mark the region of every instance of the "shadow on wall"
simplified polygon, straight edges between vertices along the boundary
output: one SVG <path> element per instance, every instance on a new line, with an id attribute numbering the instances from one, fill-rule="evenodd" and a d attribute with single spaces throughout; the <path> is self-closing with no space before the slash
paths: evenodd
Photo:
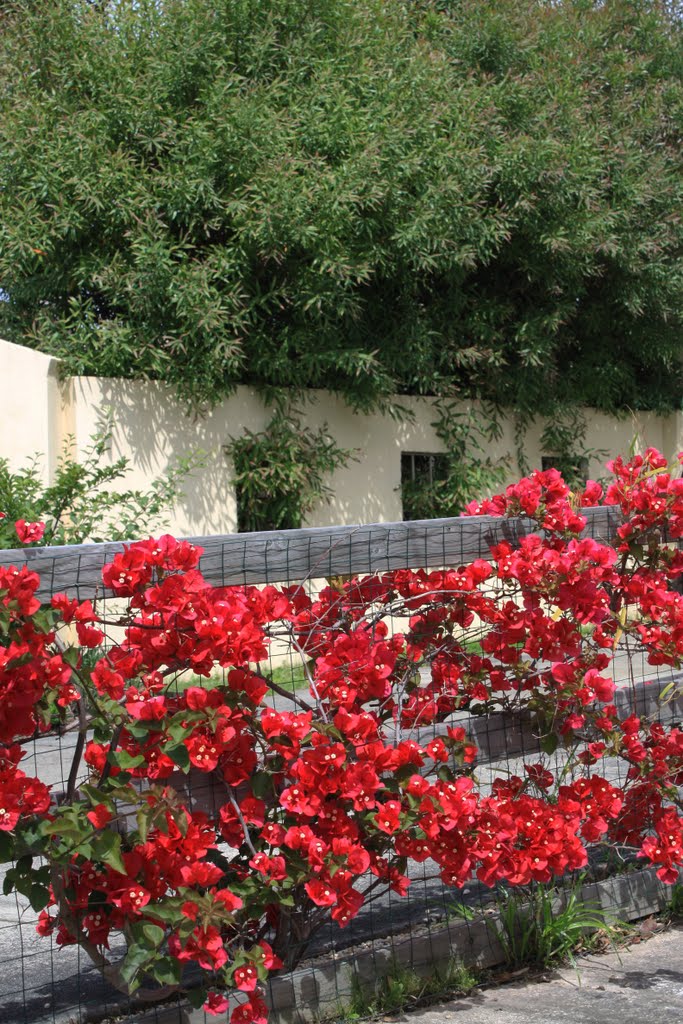
<path id="1" fill-rule="evenodd" d="M 184 498 L 176 507 L 169 529 L 176 534 L 192 535 L 231 532 L 235 529 L 236 515 L 234 492 L 231 482 L 231 469 L 222 450 L 230 432 L 241 430 L 240 423 L 253 429 L 259 429 L 264 418 L 258 402 L 247 395 L 242 396 L 228 417 L 225 404 L 202 416 L 191 414 L 161 383 L 82 378 L 73 381 L 76 393 L 77 442 L 82 445 L 87 437 L 110 419 L 113 423 L 112 460 L 123 455 L 130 460 L 130 486 L 142 486 L 197 452 L 202 452 L 202 461 L 182 484 Z"/>
<path id="2" fill-rule="evenodd" d="M 75 407 L 76 436 L 79 447 L 111 418 L 114 424 L 112 459 L 125 455 L 132 465 L 128 485 L 141 487 L 199 449 L 205 453 L 202 465 L 194 470 L 183 486 L 184 498 L 175 511 L 169 530 L 185 535 L 235 532 L 237 515 L 231 465 L 223 450 L 226 443 L 246 430 L 259 431 L 267 425 L 270 415 L 255 391 L 240 386 L 232 396 L 202 416 L 190 413 L 162 383 L 138 382 L 79 377 L 71 382 Z M 313 392 L 305 411 L 305 422 L 315 429 L 325 423 L 339 445 L 357 452 L 357 457 L 330 477 L 333 496 L 328 504 L 323 503 L 309 516 L 306 526 L 397 521 L 402 518 L 400 487 L 402 450 L 439 451 L 442 447 L 430 423 L 434 416 L 429 400 L 408 400 L 415 414 L 414 419 L 397 421 L 384 414 L 356 415 L 340 400 L 325 392 Z"/>
<path id="3" fill-rule="evenodd" d="M 82 448 L 111 415 L 114 424 L 112 458 L 127 456 L 131 466 L 128 486 L 146 488 L 152 480 L 200 448 L 205 454 L 203 463 L 184 484 L 184 499 L 175 510 L 168 530 L 178 535 L 222 534 L 236 531 L 237 513 L 231 465 L 223 446 L 246 430 L 264 430 L 271 416 L 256 391 L 244 386 L 203 416 L 192 414 L 162 383 L 74 377 L 69 386 L 77 444 Z M 401 484 L 401 453 L 438 453 L 444 450 L 432 424 L 435 417 L 434 401 L 428 398 L 401 398 L 401 402 L 413 413 L 412 418 L 397 420 L 383 413 L 356 414 L 330 392 L 312 391 L 303 411 L 304 422 L 314 430 L 325 424 L 339 446 L 354 450 L 358 455 L 328 478 L 333 494 L 329 504 L 321 503 L 308 518 L 306 526 L 318 526 L 400 521 L 402 517 Z M 683 444 L 678 434 L 681 423 L 648 413 L 619 420 L 594 412 L 588 417 L 585 444 L 590 449 L 605 449 L 611 453 L 626 452 L 635 432 L 645 441 L 671 453 Z M 505 416 L 501 438 L 486 448 L 492 459 L 503 458 L 514 449 L 513 419 Z M 529 463 L 540 468 L 544 452 L 541 445 L 542 423 L 534 423 L 527 432 L 526 443 Z M 590 475 L 603 472 L 604 459 L 591 460 Z M 519 475 L 510 462 L 510 482 Z"/>

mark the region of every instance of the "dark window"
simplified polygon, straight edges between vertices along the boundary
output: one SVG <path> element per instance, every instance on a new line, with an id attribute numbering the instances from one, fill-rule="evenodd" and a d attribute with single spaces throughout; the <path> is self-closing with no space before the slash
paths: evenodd
<path id="1" fill-rule="evenodd" d="M 434 514 L 435 500 L 435 493 L 440 483 L 448 477 L 448 456 L 442 453 L 403 452 L 401 456 L 401 490 L 403 510 L 403 519 L 407 521 L 432 518 Z"/>

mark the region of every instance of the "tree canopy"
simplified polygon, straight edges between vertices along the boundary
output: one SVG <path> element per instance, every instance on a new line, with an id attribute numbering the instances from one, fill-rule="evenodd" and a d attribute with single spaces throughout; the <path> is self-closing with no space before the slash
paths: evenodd
<path id="1" fill-rule="evenodd" d="M 565 404 L 662 409 L 681 405 L 682 185 L 680 145 L 683 59 L 675 5 L 622 0 L 420 0 L 46 0 L 3 3 L 0 63 L 0 333 L 60 357 L 72 373 L 167 379 L 195 403 L 214 402 L 240 382 L 269 387 L 325 387 L 342 394 L 353 408 L 380 407 L 394 393 L 476 395 L 532 414 Z"/>

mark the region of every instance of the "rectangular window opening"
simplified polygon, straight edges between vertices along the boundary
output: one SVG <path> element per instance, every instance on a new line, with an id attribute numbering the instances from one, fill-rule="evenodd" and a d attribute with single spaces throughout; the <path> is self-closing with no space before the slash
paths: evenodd
<path id="1" fill-rule="evenodd" d="M 401 492 L 404 521 L 433 518 L 434 514 L 433 510 L 434 504 L 433 495 L 434 489 L 448 476 L 448 457 L 445 453 L 423 452 L 401 452 Z"/>

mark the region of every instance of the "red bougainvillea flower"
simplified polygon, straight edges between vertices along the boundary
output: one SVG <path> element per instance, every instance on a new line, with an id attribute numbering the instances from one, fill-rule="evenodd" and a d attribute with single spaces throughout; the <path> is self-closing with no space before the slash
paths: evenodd
<path id="1" fill-rule="evenodd" d="M 94 807 L 91 811 L 86 814 L 87 819 L 93 824 L 95 828 L 100 829 L 105 828 L 112 819 L 112 813 L 104 804 L 100 803 Z"/>
<path id="2" fill-rule="evenodd" d="M 160 985 L 203 971 L 207 1014 L 230 1013 L 233 1024 L 265 1024 L 266 1010 L 261 994 L 269 972 L 291 965 L 301 926 L 327 917 L 346 928 L 377 888 L 405 896 L 410 883 L 405 861 L 434 862 L 444 885 L 462 887 L 474 877 L 487 886 L 544 883 L 585 866 L 594 843 L 630 846 L 666 883 L 677 880 L 683 860 L 683 824 L 676 801 L 683 778 L 683 731 L 642 710 L 632 715 L 615 670 L 615 657 L 637 653 L 640 664 L 677 671 L 683 662 L 683 553 L 661 539 L 683 537 L 683 481 L 652 448 L 629 460 L 615 459 L 605 494 L 595 482 L 573 494 L 556 470 L 533 472 L 498 495 L 469 507 L 469 515 L 522 516 L 524 528 L 492 547 L 489 558 L 438 569 L 401 569 L 333 582 L 310 595 L 306 587 L 212 586 L 200 572 L 200 548 L 168 536 L 127 545 L 102 572 L 106 589 L 117 597 L 115 631 L 94 603 L 59 593 L 43 607 L 38 576 L 26 568 L 0 567 L 0 829 L 12 853 L 28 841 L 50 865 L 51 891 L 41 881 L 30 891 L 45 894 L 37 929 L 60 945 L 74 944 L 109 955 L 127 940 L 130 951 L 128 996 L 138 982 L 137 957 Z M 23 745 L 58 723 L 82 729 L 86 770 L 78 763 L 66 792 L 58 793 L 26 774 Z M 263 666 L 273 644 L 304 664 L 305 686 L 293 692 L 274 684 Z M 478 756 L 504 754 L 509 739 L 526 752 L 514 774 L 491 772 L 491 785 L 483 790 L 472 767 Z M 620 520 L 614 545 L 583 536 L 584 508 L 610 502 Z M 489 750 L 479 752 L 473 739 L 483 718 L 489 727 Z M 33 524 L 22 524 L 26 544 L 40 542 Z"/>
<path id="3" fill-rule="evenodd" d="M 45 522 L 32 522 L 28 523 L 22 519 L 15 522 L 15 530 L 20 543 L 27 544 L 38 543 L 43 537 L 46 526 Z"/>
<path id="4" fill-rule="evenodd" d="M 250 964 L 245 964 L 234 969 L 232 977 L 235 987 L 241 991 L 250 992 L 255 991 L 258 981 L 258 974 L 256 968 Z"/>
<path id="5" fill-rule="evenodd" d="M 247 1002 L 241 1004 L 233 1010 L 230 1018 L 231 1024 L 266 1024 L 267 1018 L 267 1007 L 263 1000 L 257 996 L 252 995 Z"/>
<path id="6" fill-rule="evenodd" d="M 207 997 L 206 1001 L 203 1005 L 203 1008 L 208 1014 L 216 1016 L 224 1014 L 229 1007 L 229 1000 L 222 994 L 215 992 L 210 992 Z"/>
<path id="7" fill-rule="evenodd" d="M 279 956 L 274 954 L 271 946 L 265 941 L 259 942 L 260 950 L 256 952 L 257 961 L 261 963 L 268 971 L 281 968 L 285 965 Z"/>

